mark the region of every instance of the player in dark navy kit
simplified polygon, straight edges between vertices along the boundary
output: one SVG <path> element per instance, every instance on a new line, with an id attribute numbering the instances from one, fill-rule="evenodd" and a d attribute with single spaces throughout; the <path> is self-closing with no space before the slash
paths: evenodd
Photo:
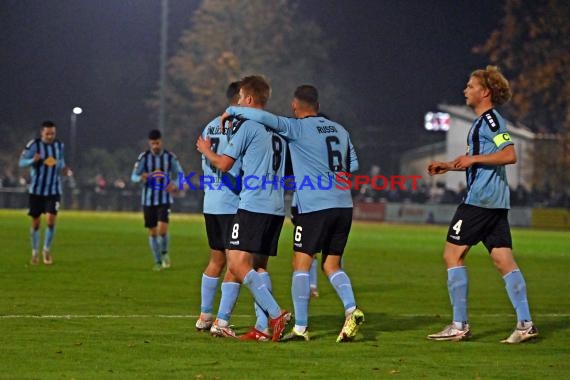
<path id="1" fill-rule="evenodd" d="M 271 293 L 271 281 L 268 272 L 264 270 L 267 266 L 268 258 L 277 254 L 278 241 L 284 218 L 284 209 L 283 188 L 278 184 L 284 173 L 286 145 L 282 138 L 255 122 L 248 120 L 240 120 L 232 128 L 232 138 L 224 151 L 217 154 L 211 149 L 211 140 L 206 140 L 200 136 L 197 142 L 197 148 L 211 164 L 226 173 L 240 157 L 242 161 L 243 180 L 238 209 L 229 236 L 227 259 L 230 272 L 251 291 L 256 303 L 256 327 L 239 339 L 249 340 L 279 340 L 290 318 L 290 313 L 281 309 Z M 241 80 L 238 104 L 250 108 L 263 108 L 270 96 L 270 87 L 261 76 L 248 76 Z M 273 332 L 269 336 L 269 328 Z"/>
<path id="2" fill-rule="evenodd" d="M 149 232 L 149 245 L 155 261 L 153 270 L 158 271 L 171 267 L 171 261 L 168 253 L 169 241 L 168 228 L 170 209 L 173 199 L 171 193 L 176 190 L 175 183 L 183 170 L 175 154 L 163 149 L 161 132 L 157 130 L 151 130 L 148 136 L 148 142 L 150 149 L 140 154 L 135 164 L 131 177 L 132 182 L 142 183 L 141 202 L 143 207 L 144 223 Z"/>
<path id="3" fill-rule="evenodd" d="M 21 155 L 18 165 L 23 168 L 27 167 L 31 168 L 30 174 L 31 178 L 28 189 L 29 195 L 29 207 L 28 214 L 32 219 L 31 233 L 32 251 L 31 264 L 35 265 L 39 264 L 40 216 L 45 213 L 47 226 L 45 233 L 42 255 L 44 264 L 50 265 L 54 262 L 50 251 L 55 232 L 55 226 L 62 192 L 61 175 L 71 175 L 71 169 L 65 164 L 64 153 L 64 144 L 56 138 L 56 125 L 51 121 L 43 121 L 39 137 L 28 142 Z"/>
<path id="4" fill-rule="evenodd" d="M 526 284 L 523 276 L 513 257 L 510 229 L 507 215 L 510 207 L 510 197 L 505 165 L 517 163 L 515 149 L 504 120 L 495 108 L 507 102 L 512 97 L 509 83 L 494 65 L 472 72 L 464 92 L 467 105 L 472 108 L 477 116 L 469 131 L 467 140 L 468 148 L 467 153 L 450 162 L 432 162 L 427 169 L 430 175 L 443 174 L 450 170 L 466 171 L 467 193 L 463 202 L 458 208 L 449 226 L 444 253 L 448 276 L 448 289 L 453 309 L 453 322 L 442 331 L 428 336 L 431 340 L 451 340 L 456 341 L 469 338 L 471 334 L 468 318 L 467 304 L 468 282 L 465 258 L 471 246 L 482 241 L 505 282 L 507 293 L 516 313 L 518 322 L 516 327 L 510 336 L 501 342 L 506 343 L 520 343 L 537 336 L 538 332 L 531 319 L 527 297 Z"/>
<path id="5" fill-rule="evenodd" d="M 351 227 L 353 204 L 350 192 L 337 187 L 339 174 L 358 170 L 358 160 L 348 133 L 343 126 L 318 114 L 319 106 L 317 89 L 310 85 L 302 85 L 296 89 L 291 105 L 295 118 L 279 117 L 263 110 L 240 107 L 229 107 L 222 118 L 239 117 L 254 120 L 274 130 L 288 141 L 296 187 L 294 195 L 296 210 L 294 217 L 294 272 L 292 278 L 292 295 L 295 311 L 295 327 L 281 340 L 309 340 L 308 327 L 308 308 L 310 296 L 310 269 L 315 254 L 322 251 L 322 268 L 343 304 L 345 311 L 345 320 L 336 342 L 344 342 L 352 340 L 356 335 L 360 325 L 364 322 L 364 314 L 357 307 L 350 279 L 340 265 Z"/>
<path id="6" fill-rule="evenodd" d="M 212 314 L 214 300 L 220 275 L 226 265 L 226 249 L 230 232 L 239 202 L 239 187 L 236 182 L 236 177 L 240 175 L 241 165 L 241 159 L 238 159 L 227 173 L 223 173 L 202 156 L 202 164 L 203 174 L 210 184 L 204 186 L 204 195 L 203 210 L 210 253 L 209 261 L 202 275 L 200 315 L 195 326 L 198 331 L 210 331 L 211 335 L 219 337 L 236 337 L 235 333 L 229 324 L 233 307 L 239 295 L 240 285 L 230 271 L 226 271 L 221 288 L 221 295 L 218 313 L 215 321 Z M 231 137 L 231 130 L 222 131 L 220 127 L 220 115 L 206 125 L 202 133 L 202 137 L 210 141 L 213 152 L 223 152 L 228 145 Z M 239 97 L 240 81 L 230 83 L 225 94 L 229 104 L 237 104 Z M 229 186 L 222 186 L 225 182 Z"/>

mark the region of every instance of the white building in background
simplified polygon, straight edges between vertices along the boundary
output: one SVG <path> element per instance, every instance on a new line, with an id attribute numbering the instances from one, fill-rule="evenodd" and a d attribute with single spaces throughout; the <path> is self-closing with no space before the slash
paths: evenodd
<path id="1" fill-rule="evenodd" d="M 442 104 L 437 107 L 439 111 L 450 114 L 449 128 L 447 132 L 438 131 L 433 133 L 445 133 L 446 135 L 445 141 L 427 145 L 405 152 L 402 156 L 400 163 L 400 171 L 402 175 L 422 175 L 427 184 L 434 186 L 436 181 L 444 183 L 446 188 L 459 191 L 465 187 L 465 172 L 449 172 L 444 175 L 431 177 L 427 173 L 427 167 L 431 161 L 450 161 L 460 155 L 465 154 L 467 147 L 467 135 L 470 127 L 476 116 L 472 110 L 466 106 L 447 105 Z M 507 120 L 507 128 L 515 145 L 518 162 L 514 165 L 507 165 L 507 177 L 511 188 L 517 188 L 520 184 L 529 191 L 531 187 L 534 167 L 532 154 L 536 138 L 534 133 L 523 127 L 518 127 Z"/>

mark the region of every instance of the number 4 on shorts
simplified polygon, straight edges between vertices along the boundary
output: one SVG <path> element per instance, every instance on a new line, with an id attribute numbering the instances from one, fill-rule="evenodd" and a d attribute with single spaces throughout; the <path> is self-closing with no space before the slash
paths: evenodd
<path id="1" fill-rule="evenodd" d="M 462 220 L 461 219 L 457 221 L 457 222 L 452 228 L 455 232 L 456 235 L 459 235 L 461 228 L 462 224 Z"/>

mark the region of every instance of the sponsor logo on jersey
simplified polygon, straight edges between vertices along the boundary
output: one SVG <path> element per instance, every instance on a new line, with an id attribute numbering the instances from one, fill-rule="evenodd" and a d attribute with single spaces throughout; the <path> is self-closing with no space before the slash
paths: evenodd
<path id="1" fill-rule="evenodd" d="M 57 164 L 57 160 L 52 156 L 50 156 L 43 160 L 45 166 L 51 167 L 55 166 Z"/>

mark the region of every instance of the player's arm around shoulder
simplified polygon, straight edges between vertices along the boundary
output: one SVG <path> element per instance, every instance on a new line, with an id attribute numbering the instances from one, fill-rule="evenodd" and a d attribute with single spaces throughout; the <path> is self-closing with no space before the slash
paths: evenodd
<path id="1" fill-rule="evenodd" d="M 283 137 L 288 140 L 296 140 L 302 130 L 302 122 L 298 119 L 275 115 L 267 111 L 259 109 L 247 107 L 241 107 L 231 106 L 226 109 L 226 111 L 222 116 L 222 120 L 227 120 L 232 117 L 238 117 L 254 121 L 273 130 Z"/>

